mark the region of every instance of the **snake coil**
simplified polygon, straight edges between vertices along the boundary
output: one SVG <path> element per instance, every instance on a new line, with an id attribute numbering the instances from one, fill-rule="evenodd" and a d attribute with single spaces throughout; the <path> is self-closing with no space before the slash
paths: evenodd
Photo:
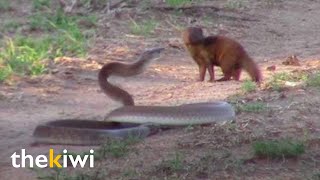
<path id="1" fill-rule="evenodd" d="M 150 128 L 146 125 L 153 124 L 171 126 L 177 126 L 197 124 L 216 123 L 225 123 L 234 120 L 235 113 L 231 105 L 225 102 L 221 101 L 205 103 L 187 104 L 179 106 L 135 106 L 132 96 L 126 91 L 108 82 L 108 77 L 115 75 L 116 76 L 128 77 L 141 73 L 146 66 L 154 59 L 158 57 L 165 48 L 156 48 L 144 51 L 136 62 L 129 64 L 114 62 L 104 65 L 99 72 L 98 79 L 100 87 L 104 93 L 112 99 L 121 102 L 124 106 L 117 109 L 109 113 L 105 121 L 77 120 L 63 120 L 53 121 L 39 126 L 34 130 L 35 143 L 63 144 L 84 145 L 95 145 L 100 144 L 111 138 L 117 137 L 124 138 L 133 135 L 141 137 L 147 137 L 150 133 Z"/>

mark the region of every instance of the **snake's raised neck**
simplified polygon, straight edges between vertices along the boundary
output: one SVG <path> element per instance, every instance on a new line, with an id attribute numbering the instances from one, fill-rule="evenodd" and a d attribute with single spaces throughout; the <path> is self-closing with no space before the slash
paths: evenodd
<path id="1" fill-rule="evenodd" d="M 100 87 L 104 93 L 112 99 L 116 101 L 120 101 L 123 105 L 128 106 L 132 106 L 134 105 L 134 101 L 131 95 L 126 91 L 108 82 L 108 80 L 109 76 L 113 75 L 117 76 L 126 77 L 136 75 L 141 73 L 144 69 L 150 62 L 151 60 L 157 58 L 164 49 L 165 48 L 152 48 L 154 49 L 147 50 L 143 52 L 140 56 L 137 61 L 131 64 L 127 64 L 116 62 L 109 63 L 104 65 L 101 69 L 98 75 L 98 79 Z"/>

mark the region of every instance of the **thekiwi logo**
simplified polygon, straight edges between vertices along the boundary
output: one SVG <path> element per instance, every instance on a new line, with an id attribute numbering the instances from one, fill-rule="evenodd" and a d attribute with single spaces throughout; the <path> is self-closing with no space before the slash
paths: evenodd
<path id="1" fill-rule="evenodd" d="M 60 168 L 67 168 L 70 163 L 75 169 L 80 163 L 80 167 L 83 168 L 87 162 L 88 160 L 89 162 L 89 167 L 92 168 L 94 167 L 94 150 L 92 149 L 89 151 L 90 153 L 86 155 L 80 156 L 82 155 L 70 155 L 66 149 L 63 150 L 63 154 L 54 154 L 54 149 L 49 149 L 49 154 L 48 156 L 44 155 L 37 155 L 35 158 L 31 155 L 26 154 L 26 150 L 25 149 L 21 149 L 21 153 L 20 155 L 15 152 L 11 155 L 12 162 L 12 166 L 16 168 L 22 168 L 29 167 L 33 169 L 34 165 L 40 168 L 48 168 L 46 167 L 53 168 L 55 167 Z M 27 161 L 29 163 L 27 167 L 26 165 Z M 62 164 L 61 162 L 62 159 Z"/>

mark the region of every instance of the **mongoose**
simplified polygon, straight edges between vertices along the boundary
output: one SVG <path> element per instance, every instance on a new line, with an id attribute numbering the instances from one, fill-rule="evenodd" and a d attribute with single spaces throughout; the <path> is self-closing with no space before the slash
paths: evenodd
<path id="1" fill-rule="evenodd" d="M 230 80 L 232 76 L 233 79 L 238 81 L 240 77 L 241 71 L 243 69 L 247 71 L 251 77 L 253 81 L 260 83 L 261 79 L 261 74 L 259 69 L 255 62 L 249 56 L 241 44 L 234 40 L 224 36 L 211 36 L 205 37 L 201 28 L 197 27 L 189 27 L 182 32 L 182 37 L 185 45 L 193 59 L 197 63 L 199 67 L 199 80 L 203 82 L 207 68 L 210 76 L 210 81 L 215 81 L 214 72 L 214 66 L 220 66 L 224 75 L 221 79 L 216 80 L 218 81 L 225 81 Z"/>

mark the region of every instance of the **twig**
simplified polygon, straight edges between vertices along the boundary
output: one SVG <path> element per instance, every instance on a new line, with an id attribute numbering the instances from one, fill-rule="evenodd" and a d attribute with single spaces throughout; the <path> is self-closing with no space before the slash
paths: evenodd
<path id="1" fill-rule="evenodd" d="M 72 0 L 72 2 L 71 6 L 68 6 L 66 2 L 64 1 L 66 0 L 59 0 L 59 4 L 61 9 L 63 9 L 65 13 L 71 13 L 71 12 L 76 4 L 77 4 L 77 0 Z"/>
<path id="2" fill-rule="evenodd" d="M 181 33 L 181 29 L 180 28 L 173 24 L 168 20 L 166 20 L 166 21 L 169 25 L 173 27 L 176 32 Z"/>
<path id="3" fill-rule="evenodd" d="M 217 11 L 225 10 L 223 8 L 219 8 L 214 6 L 210 6 L 198 5 L 194 5 L 192 6 L 182 6 L 178 7 L 166 6 L 154 6 L 146 8 L 149 9 L 166 10 L 180 10 L 195 9 L 211 9 Z"/>
<path id="4" fill-rule="evenodd" d="M 110 3 L 110 10 L 111 10 L 117 7 L 122 3 L 126 1 L 127 0 L 122 0 L 120 1 L 115 3 L 111 5 Z"/>
<path id="5" fill-rule="evenodd" d="M 71 6 L 66 7 L 65 10 L 66 13 L 71 13 L 71 12 L 76 4 L 77 4 L 77 0 L 72 0 L 72 2 Z"/>
<path id="6" fill-rule="evenodd" d="M 126 1 L 127 0 L 121 0 L 113 4 L 111 4 L 111 0 L 109 0 L 107 3 L 106 8 L 105 6 L 104 12 L 110 13 L 111 10 L 118 7 L 119 5 Z"/>

